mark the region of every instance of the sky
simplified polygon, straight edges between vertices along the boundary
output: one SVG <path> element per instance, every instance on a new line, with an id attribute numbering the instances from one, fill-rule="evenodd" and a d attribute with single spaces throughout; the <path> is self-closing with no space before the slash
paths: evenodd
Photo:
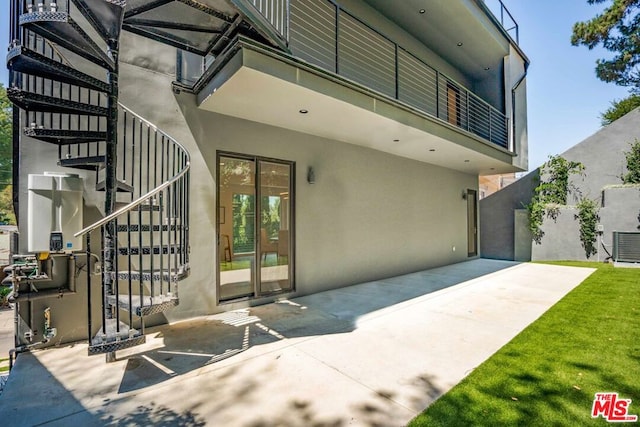
<path id="1" fill-rule="evenodd" d="M 600 49 L 590 50 L 583 46 L 575 47 L 570 44 L 573 23 L 590 19 L 605 7 L 608 2 L 603 5 L 589 5 L 586 0 L 502 0 L 519 25 L 519 45 L 531 61 L 527 79 L 529 169 L 532 170 L 544 163 L 549 156 L 561 153 L 600 129 L 600 114 L 610 106 L 611 101 L 624 98 L 628 93 L 627 89 L 599 81 L 595 74 L 595 63 L 597 59 L 611 57 L 610 53 Z M 8 25 L 9 1 L 0 0 L 0 46 L 8 46 Z M 0 82 L 7 86 L 8 74 L 4 62 L 0 67 Z M 496 0 L 486 0 L 491 6 Z"/>

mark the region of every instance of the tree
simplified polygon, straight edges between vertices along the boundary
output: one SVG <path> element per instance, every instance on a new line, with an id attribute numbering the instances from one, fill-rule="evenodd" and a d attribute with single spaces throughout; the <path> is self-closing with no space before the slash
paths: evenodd
<path id="1" fill-rule="evenodd" d="M 616 100 L 611 103 L 611 107 L 601 114 L 601 122 L 602 126 L 608 125 L 630 112 L 639 107 L 640 107 L 640 94 L 632 94 L 626 98 L 620 100 Z"/>
<path id="2" fill-rule="evenodd" d="M 640 92 L 640 70 L 638 66 L 640 62 L 640 0 L 586 0 L 590 4 L 612 2 L 603 12 L 590 20 L 574 24 L 571 42 L 574 46 L 584 45 L 591 49 L 601 44 L 606 49 L 617 54 L 611 59 L 599 59 L 596 63 L 596 73 L 598 78 L 606 82 L 612 82 L 618 85 L 631 87 L 632 92 Z"/>
<path id="3" fill-rule="evenodd" d="M 624 184 L 640 184 L 640 140 L 635 139 L 634 143 L 630 144 L 631 148 L 629 152 L 624 152 L 626 160 L 627 173 L 621 177 Z"/>
<path id="4" fill-rule="evenodd" d="M 11 184 L 12 170 L 12 105 L 7 96 L 5 87 L 0 82 L 0 191 L 7 185 Z"/>
<path id="5" fill-rule="evenodd" d="M 12 178 L 12 105 L 7 97 L 6 90 L 0 82 L 0 217 L 0 222 L 7 222 L 11 224 L 15 224 L 15 218 L 13 213 L 12 192 L 11 188 Z"/>

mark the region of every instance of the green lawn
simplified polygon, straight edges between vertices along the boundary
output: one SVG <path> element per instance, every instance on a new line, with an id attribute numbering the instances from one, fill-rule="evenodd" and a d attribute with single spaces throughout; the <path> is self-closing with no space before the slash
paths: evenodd
<path id="1" fill-rule="evenodd" d="M 535 426 L 609 425 L 603 418 L 591 419 L 591 410 L 595 392 L 618 392 L 621 398 L 632 399 L 628 414 L 640 415 L 640 269 L 618 268 L 599 263 L 564 262 L 556 264 L 599 268 L 591 276 L 446 394 L 411 422 L 410 426 Z"/>

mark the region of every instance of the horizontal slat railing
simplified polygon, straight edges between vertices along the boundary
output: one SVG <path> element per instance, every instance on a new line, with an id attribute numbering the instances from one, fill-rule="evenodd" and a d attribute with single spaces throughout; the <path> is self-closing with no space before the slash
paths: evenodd
<path id="1" fill-rule="evenodd" d="M 362 20 L 344 9 L 332 0 L 246 0 L 267 17 L 275 11 L 287 10 L 287 30 L 290 52 L 297 58 L 328 71 L 337 74 L 363 86 L 476 135 L 502 148 L 509 149 L 509 120 L 507 116 L 477 95 L 427 63 Z M 178 59 L 177 81 L 187 87 L 197 87 L 210 65 L 201 57 L 194 58 L 183 52 Z"/>
<path id="2" fill-rule="evenodd" d="M 336 73 L 368 88 L 407 104 L 423 112 L 481 137 L 503 148 L 508 148 L 508 117 L 475 94 L 425 62 L 331 0 L 321 0 L 314 2 L 291 0 L 290 47 L 295 56 L 329 71 Z"/>

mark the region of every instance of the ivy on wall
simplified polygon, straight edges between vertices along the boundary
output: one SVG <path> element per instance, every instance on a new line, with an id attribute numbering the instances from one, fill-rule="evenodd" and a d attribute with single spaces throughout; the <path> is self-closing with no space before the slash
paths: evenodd
<path id="1" fill-rule="evenodd" d="M 570 185 L 569 176 L 576 174 L 584 174 L 584 166 L 581 162 L 569 161 L 559 155 L 554 156 L 550 156 L 548 161 L 543 164 L 540 169 L 540 180 L 539 185 L 535 188 L 533 197 L 527 208 L 529 219 L 529 227 L 534 241 L 539 245 L 544 235 L 542 227 L 545 215 L 555 221 L 559 213 L 559 207 L 567 204 L 568 195 L 577 190 Z"/>
<path id="2" fill-rule="evenodd" d="M 582 198 L 577 206 L 578 212 L 574 217 L 579 221 L 580 229 L 580 240 L 585 251 L 586 258 L 589 259 L 591 255 L 595 255 L 598 251 L 596 242 L 597 238 L 597 224 L 600 219 L 598 212 L 599 210 L 597 203 L 595 201 L 588 198 Z"/>
<path id="3" fill-rule="evenodd" d="M 632 149 L 628 152 L 624 152 L 626 160 L 627 173 L 621 176 L 621 178 L 624 184 L 640 184 L 640 140 L 635 139 L 634 143 L 630 144 Z"/>

